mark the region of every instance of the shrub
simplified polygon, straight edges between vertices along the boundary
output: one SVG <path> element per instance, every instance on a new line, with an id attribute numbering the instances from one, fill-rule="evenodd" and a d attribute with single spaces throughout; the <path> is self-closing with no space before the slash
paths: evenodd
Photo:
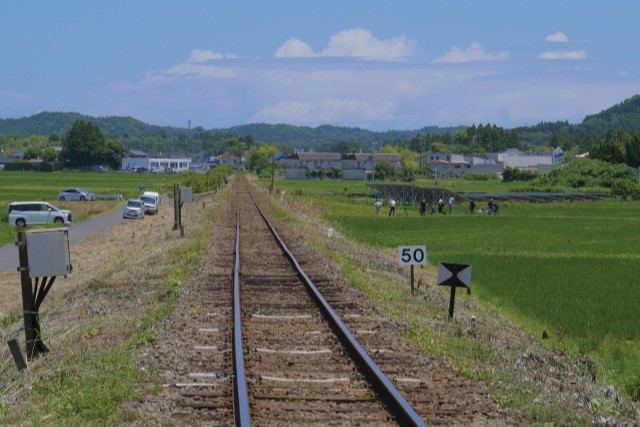
<path id="1" fill-rule="evenodd" d="M 611 188 L 614 180 L 619 179 L 624 179 L 633 181 L 637 179 L 637 171 L 634 169 L 622 164 L 611 164 L 603 161 L 590 159 L 575 159 L 563 167 L 538 176 L 532 183 L 535 188 L 542 188 L 565 187 L 585 189 L 586 188 Z"/>
<path id="2" fill-rule="evenodd" d="M 15 161 L 17 162 L 8 163 L 4 165 L 4 171 L 22 171 L 45 172 L 62 171 L 63 169 L 62 165 L 58 162 L 29 163 L 25 161 Z"/>
<path id="3" fill-rule="evenodd" d="M 487 172 L 489 173 L 466 173 L 462 175 L 462 178 L 466 180 L 477 181 L 487 181 L 498 180 L 501 178 L 495 173 Z"/>
<path id="4" fill-rule="evenodd" d="M 625 200 L 628 198 L 635 200 L 640 200 L 640 184 L 637 183 L 629 179 L 614 179 L 611 184 L 611 194 L 614 196 L 618 196 Z"/>
<path id="5" fill-rule="evenodd" d="M 503 172 L 503 182 L 526 181 L 533 181 L 537 177 L 537 173 L 533 171 L 514 169 L 516 168 L 506 167 Z"/>

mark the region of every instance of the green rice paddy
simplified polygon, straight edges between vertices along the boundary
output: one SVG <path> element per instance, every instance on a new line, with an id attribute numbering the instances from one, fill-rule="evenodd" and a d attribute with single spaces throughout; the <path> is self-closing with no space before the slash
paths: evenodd
<path id="1" fill-rule="evenodd" d="M 288 198 L 303 199 L 321 213 L 322 217 L 349 238 L 367 245 L 388 248 L 409 245 L 427 245 L 429 263 L 435 270 L 439 262 L 471 264 L 473 297 L 484 303 L 495 306 L 539 339 L 545 330 L 550 337 L 549 344 L 574 353 L 593 355 L 599 363 L 604 379 L 623 385 L 629 390 L 637 390 L 640 383 L 640 281 L 640 202 L 604 201 L 593 202 L 521 203 L 502 203 L 499 216 L 471 215 L 465 202 L 455 207 L 452 215 L 419 215 L 417 206 L 399 206 L 394 217 L 388 218 L 388 205 L 383 208 L 382 216 L 376 217 L 372 198 L 351 196 L 368 194 L 363 183 L 304 181 L 278 182 Z M 494 192 L 508 192 L 498 187 Z"/>

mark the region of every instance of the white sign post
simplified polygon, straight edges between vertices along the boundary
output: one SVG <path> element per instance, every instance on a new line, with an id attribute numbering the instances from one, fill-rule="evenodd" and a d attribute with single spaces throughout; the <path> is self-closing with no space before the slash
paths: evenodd
<path id="1" fill-rule="evenodd" d="M 427 251 L 426 246 L 402 246 L 398 248 L 399 265 L 404 266 L 411 265 L 411 293 L 414 294 L 414 265 L 426 265 L 427 259 Z"/>

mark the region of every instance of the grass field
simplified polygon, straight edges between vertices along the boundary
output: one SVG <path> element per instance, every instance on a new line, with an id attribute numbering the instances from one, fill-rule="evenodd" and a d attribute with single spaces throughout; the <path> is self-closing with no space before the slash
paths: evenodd
<path id="1" fill-rule="evenodd" d="M 640 239 L 640 203 L 613 201 L 553 203 L 549 204 L 507 203 L 501 205 L 500 216 L 470 215 L 467 204 L 457 206 L 452 215 L 435 215 L 419 216 L 417 206 L 400 206 L 392 219 L 385 215 L 376 218 L 371 199 L 348 197 L 352 194 L 366 194 L 364 183 L 349 183 L 338 181 L 280 181 L 277 186 L 285 191 L 286 197 L 304 199 L 339 230 L 350 238 L 368 245 L 390 248 L 406 245 L 427 245 L 429 264 L 435 268 L 440 261 L 472 265 L 472 286 L 474 297 L 496 307 L 538 337 L 546 330 L 550 337 L 549 344 L 577 354 L 593 354 L 599 362 L 604 378 L 623 386 L 634 395 L 640 390 L 640 317 L 637 304 L 640 299 L 640 287 L 637 282 L 640 254 L 637 243 Z M 507 188 L 499 182 L 490 187 L 483 183 L 485 191 L 508 192 Z M 465 182 L 466 192 L 482 191 Z M 449 182 L 447 188 L 455 189 L 456 183 Z"/>
<path id="2" fill-rule="evenodd" d="M 123 194 L 124 198 L 136 197 L 140 194 L 139 187 L 144 186 L 146 190 L 167 192 L 173 182 L 178 182 L 179 176 L 174 174 L 163 174 L 99 173 L 63 172 L 46 173 L 25 172 L 0 172 L 0 201 L 6 202 L 10 201 L 35 200 L 55 201 L 58 191 L 73 187 L 83 188 L 98 194 Z"/>
<path id="3" fill-rule="evenodd" d="M 141 193 L 140 188 L 163 193 L 171 192 L 172 184 L 179 181 L 179 175 L 171 174 L 158 174 L 102 173 L 61 172 L 47 173 L 24 172 L 9 172 L 1 171 L 0 176 L 0 246 L 14 241 L 16 237 L 15 227 L 8 224 L 8 203 L 15 201 L 48 201 L 61 208 L 71 210 L 74 216 L 74 223 L 102 212 L 123 207 L 123 201 L 69 202 L 57 202 L 57 192 L 69 188 L 84 188 L 96 194 L 122 194 L 123 198 L 137 198 Z"/>

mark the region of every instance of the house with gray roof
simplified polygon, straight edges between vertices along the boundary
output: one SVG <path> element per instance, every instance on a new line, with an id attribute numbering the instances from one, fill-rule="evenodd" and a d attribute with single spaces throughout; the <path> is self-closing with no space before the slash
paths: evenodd
<path id="1" fill-rule="evenodd" d="M 321 171 L 326 173 L 334 169 L 342 170 L 342 157 L 340 153 L 293 153 L 284 159 L 285 166 L 286 170 L 285 175 L 287 179 L 305 179 L 311 177 L 313 173 Z"/>

